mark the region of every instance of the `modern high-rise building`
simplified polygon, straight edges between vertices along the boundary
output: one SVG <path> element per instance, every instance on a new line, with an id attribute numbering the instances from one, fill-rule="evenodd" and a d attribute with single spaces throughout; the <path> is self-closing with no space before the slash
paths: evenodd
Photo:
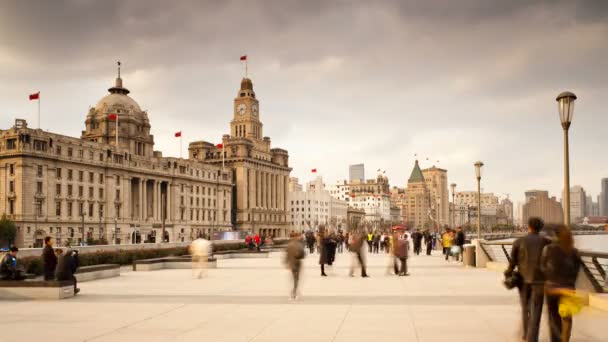
<path id="1" fill-rule="evenodd" d="M 600 216 L 608 216 L 608 178 L 603 178 L 601 181 L 601 191 L 599 201 L 600 212 Z"/>
<path id="2" fill-rule="evenodd" d="M 586 198 L 587 198 L 585 190 L 579 185 L 570 187 L 570 215 L 572 223 L 580 223 L 586 215 Z M 565 205 L 563 202 L 564 194 L 562 191 L 562 206 L 564 209 Z"/>
<path id="3" fill-rule="evenodd" d="M 356 180 L 361 181 L 365 181 L 365 179 L 364 164 L 355 164 L 349 166 L 349 181 L 351 182 Z"/>
<path id="4" fill-rule="evenodd" d="M 224 135 L 222 139 L 222 144 L 218 145 L 204 141 L 190 143 L 189 147 L 190 159 L 203 161 L 232 171 L 234 188 L 232 220 L 238 230 L 247 231 L 276 236 L 286 236 L 289 228 L 288 211 L 288 188 L 291 169 L 288 163 L 288 151 L 280 148 L 271 148 L 271 138 L 263 135 L 263 125 L 260 119 L 259 102 L 253 89 L 252 81 L 248 78 L 243 78 L 233 105 L 233 118 L 230 123 L 230 134 Z"/>

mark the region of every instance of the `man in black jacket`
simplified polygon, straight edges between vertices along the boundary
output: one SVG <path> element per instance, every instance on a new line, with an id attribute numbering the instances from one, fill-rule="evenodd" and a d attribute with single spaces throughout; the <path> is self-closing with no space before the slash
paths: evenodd
<path id="1" fill-rule="evenodd" d="M 44 240 L 45 244 L 42 255 L 44 267 L 44 280 L 48 281 L 55 279 L 55 271 L 57 264 L 57 257 L 53 249 L 53 241 L 52 237 L 48 236 Z"/>
<path id="2" fill-rule="evenodd" d="M 457 227 L 456 232 L 455 245 L 459 247 L 460 248 L 460 252 L 457 256 L 457 262 L 459 258 L 461 262 L 462 260 L 463 262 L 464 247 L 463 247 L 465 243 L 465 235 L 462 229 L 462 227 Z"/>
<path id="3" fill-rule="evenodd" d="M 520 301 L 522 309 L 523 339 L 528 342 L 537 342 L 544 298 L 544 278 L 541 269 L 541 259 L 543 248 L 550 243 L 550 240 L 540 236 L 539 233 L 544 224 L 540 218 L 532 217 L 528 223 L 528 235 L 517 239 L 513 244 L 509 265 L 504 275 L 510 277 L 516 268 L 523 279 L 523 283 L 520 289 Z"/>

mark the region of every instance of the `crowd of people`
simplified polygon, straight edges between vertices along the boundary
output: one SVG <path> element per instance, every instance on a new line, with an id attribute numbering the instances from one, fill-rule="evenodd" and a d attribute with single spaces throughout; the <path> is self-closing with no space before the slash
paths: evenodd
<path id="1" fill-rule="evenodd" d="M 551 342 L 566 342 L 570 340 L 573 322 L 572 317 L 580 308 L 580 301 L 576 295 L 575 284 L 582 262 L 578 252 L 574 245 L 573 233 L 564 225 L 552 225 L 543 230 L 549 233 L 545 235 L 539 234 L 544 227 L 543 221 L 538 218 L 530 218 L 528 224 L 528 234 L 516 240 L 513 244 L 508 268 L 505 272 L 505 285 L 509 288 L 518 288 L 522 313 L 522 341 L 535 342 L 539 339 L 540 322 L 545 301 L 548 317 L 550 338 Z"/>

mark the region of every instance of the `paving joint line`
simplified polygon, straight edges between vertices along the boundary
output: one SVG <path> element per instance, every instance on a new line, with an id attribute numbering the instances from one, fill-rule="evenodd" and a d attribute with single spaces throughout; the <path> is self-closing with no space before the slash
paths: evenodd
<path id="1" fill-rule="evenodd" d="M 346 311 L 344 316 L 342 320 L 338 326 L 334 335 L 332 339 L 332 342 L 334 342 L 342 328 L 343 325 L 352 308 L 352 304 L 351 303 L 348 307 L 348 310 Z"/>

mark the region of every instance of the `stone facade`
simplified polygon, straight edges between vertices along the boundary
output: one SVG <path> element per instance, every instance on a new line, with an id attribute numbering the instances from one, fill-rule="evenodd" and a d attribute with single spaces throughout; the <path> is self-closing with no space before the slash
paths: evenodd
<path id="1" fill-rule="evenodd" d="M 412 228 L 416 228 L 420 229 L 424 228 L 437 227 L 439 224 L 434 217 L 431 205 L 431 194 L 424 176 L 419 166 L 418 160 L 417 159 L 409 179 L 408 180 L 407 190 L 405 191 L 406 201 L 406 225 Z"/>
<path id="2" fill-rule="evenodd" d="M 245 77 L 234 101 L 233 119 L 230 124 L 231 134 L 223 136 L 221 145 L 216 145 L 206 141 L 198 141 L 189 144 L 189 159 L 214 165 L 232 172 L 232 180 L 234 188 L 232 220 L 238 230 L 276 236 L 286 236 L 289 229 L 288 210 L 288 188 L 291 169 L 288 164 L 288 151 L 278 148 L 271 148 L 271 138 L 263 136 L 263 125 L 260 119 L 259 102 L 253 89 L 252 81 Z"/>
<path id="3" fill-rule="evenodd" d="M 28 128 L 25 120 L 17 120 L 13 128 L 0 131 L 0 213 L 6 213 L 18 226 L 16 245 L 21 247 L 40 246 L 46 234 L 55 237 L 59 244 L 78 243 L 88 240 L 105 240 L 112 244 L 163 241 L 174 241 L 189 241 L 201 234 L 210 234 L 216 231 L 231 230 L 232 171 L 197 160 L 188 160 L 177 158 L 163 158 L 161 152 L 153 151 L 154 144 L 147 115 L 128 94 L 119 76 L 109 94 L 89 111 L 81 139 Z M 116 114 L 117 122 L 109 119 L 109 114 Z M 118 147 L 115 142 L 118 127 Z"/>
<path id="4" fill-rule="evenodd" d="M 553 197 L 549 198 L 548 191 L 536 190 L 531 191 L 526 191 L 526 203 L 523 205 L 522 214 L 523 225 L 527 225 L 528 219 L 531 217 L 540 217 L 547 223 L 552 223 L 559 224 L 563 223 L 564 218 L 562 204 Z"/>
<path id="5" fill-rule="evenodd" d="M 290 221 L 294 231 L 318 230 L 319 225 L 324 225 L 331 229 L 342 230 L 346 228 L 348 204 L 346 201 L 340 200 L 332 197 L 326 189 L 321 177 L 317 177 L 314 181 L 308 183 L 305 191 L 295 191 L 289 193 L 290 201 Z"/>
<path id="6" fill-rule="evenodd" d="M 449 215 L 449 196 L 447 174 L 447 170 L 432 166 L 431 168 L 423 169 L 422 172 L 428 189 L 430 193 L 431 208 L 433 209 L 435 218 L 441 226 L 450 224 Z"/>

